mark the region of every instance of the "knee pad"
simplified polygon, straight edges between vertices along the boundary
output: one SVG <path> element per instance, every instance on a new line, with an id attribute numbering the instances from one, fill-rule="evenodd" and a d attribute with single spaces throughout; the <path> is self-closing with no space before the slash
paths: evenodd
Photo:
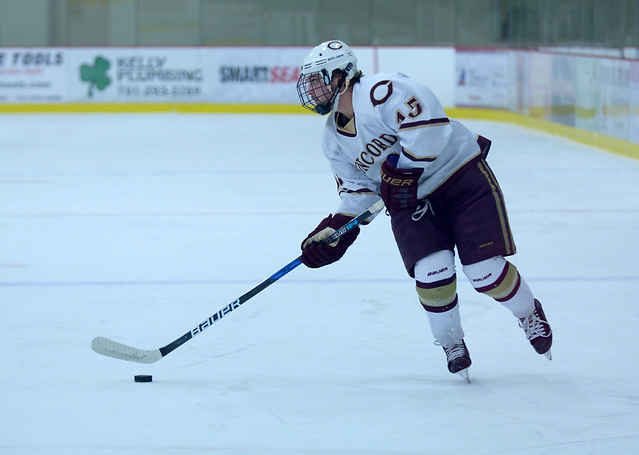
<path id="1" fill-rule="evenodd" d="M 496 257 L 473 264 L 463 266 L 463 271 L 476 291 L 487 295 L 500 302 L 504 302 L 510 300 L 517 292 L 521 284 L 521 278 L 518 271 L 515 266 L 500 256 Z"/>
<path id="2" fill-rule="evenodd" d="M 456 279 L 454 256 L 454 252 L 447 250 L 443 250 L 432 254 L 418 261 L 415 266 L 416 289 L 421 303 L 426 311 L 437 313 L 445 312 L 457 306 Z"/>

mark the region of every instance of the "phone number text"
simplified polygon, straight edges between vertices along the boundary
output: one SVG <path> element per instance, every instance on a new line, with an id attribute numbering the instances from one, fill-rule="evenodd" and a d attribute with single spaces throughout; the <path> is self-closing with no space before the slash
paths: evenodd
<path id="1" fill-rule="evenodd" d="M 141 86 L 137 85 L 120 85 L 118 88 L 118 96 L 123 97 L 195 97 L 201 95 L 201 87 L 197 85 L 145 85 Z"/>

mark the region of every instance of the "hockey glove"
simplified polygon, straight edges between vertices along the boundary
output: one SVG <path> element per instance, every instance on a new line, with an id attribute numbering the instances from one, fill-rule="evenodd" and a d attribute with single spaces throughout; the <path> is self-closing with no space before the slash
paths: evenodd
<path id="1" fill-rule="evenodd" d="M 381 178 L 381 185 L 380 194 L 390 214 L 401 209 L 416 207 L 420 201 L 417 196 L 418 182 L 419 178 L 423 172 L 423 169 L 413 168 L 399 168 L 395 167 L 398 159 L 398 155 L 390 155 L 382 164 L 380 168 Z"/>
<path id="2" fill-rule="evenodd" d="M 357 226 L 344 234 L 336 241 L 330 244 L 321 243 L 321 241 L 333 234 L 339 228 L 351 221 L 350 217 L 340 214 L 330 215 L 322 220 L 318 226 L 305 238 L 301 246 L 302 252 L 301 262 L 310 268 L 318 268 L 335 262 L 342 258 L 348 248 L 355 240 L 358 235 L 360 230 Z"/>

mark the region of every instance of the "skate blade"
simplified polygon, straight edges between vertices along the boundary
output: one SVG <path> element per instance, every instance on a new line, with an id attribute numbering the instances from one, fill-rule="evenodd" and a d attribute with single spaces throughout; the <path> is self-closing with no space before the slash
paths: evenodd
<path id="1" fill-rule="evenodd" d="M 468 368 L 462 370 L 457 373 L 458 374 L 463 378 L 470 384 L 471 382 L 470 380 Z"/>
<path id="2" fill-rule="evenodd" d="M 552 360 L 552 353 L 550 349 L 549 351 L 547 351 L 544 355 L 548 360 Z"/>

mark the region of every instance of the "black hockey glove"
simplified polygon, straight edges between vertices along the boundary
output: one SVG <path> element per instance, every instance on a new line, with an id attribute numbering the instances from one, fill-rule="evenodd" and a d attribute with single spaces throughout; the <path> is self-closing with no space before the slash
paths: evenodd
<path id="1" fill-rule="evenodd" d="M 416 207 L 420 201 L 417 196 L 417 191 L 419 182 L 419 178 L 423 172 L 423 169 L 415 168 L 399 168 L 395 167 L 398 159 L 398 155 L 390 155 L 382 164 L 380 168 L 381 178 L 381 185 L 380 194 L 388 211 L 392 214 L 401 209 Z"/>
<path id="2" fill-rule="evenodd" d="M 337 241 L 330 244 L 321 243 L 322 240 L 330 236 L 338 229 L 349 222 L 352 218 L 342 214 L 330 215 L 321 221 L 319 225 L 305 238 L 301 246 L 302 252 L 301 262 L 311 268 L 318 268 L 335 262 L 342 258 L 349 246 L 354 242 L 360 231 L 359 227 L 355 227 L 340 237 Z"/>

